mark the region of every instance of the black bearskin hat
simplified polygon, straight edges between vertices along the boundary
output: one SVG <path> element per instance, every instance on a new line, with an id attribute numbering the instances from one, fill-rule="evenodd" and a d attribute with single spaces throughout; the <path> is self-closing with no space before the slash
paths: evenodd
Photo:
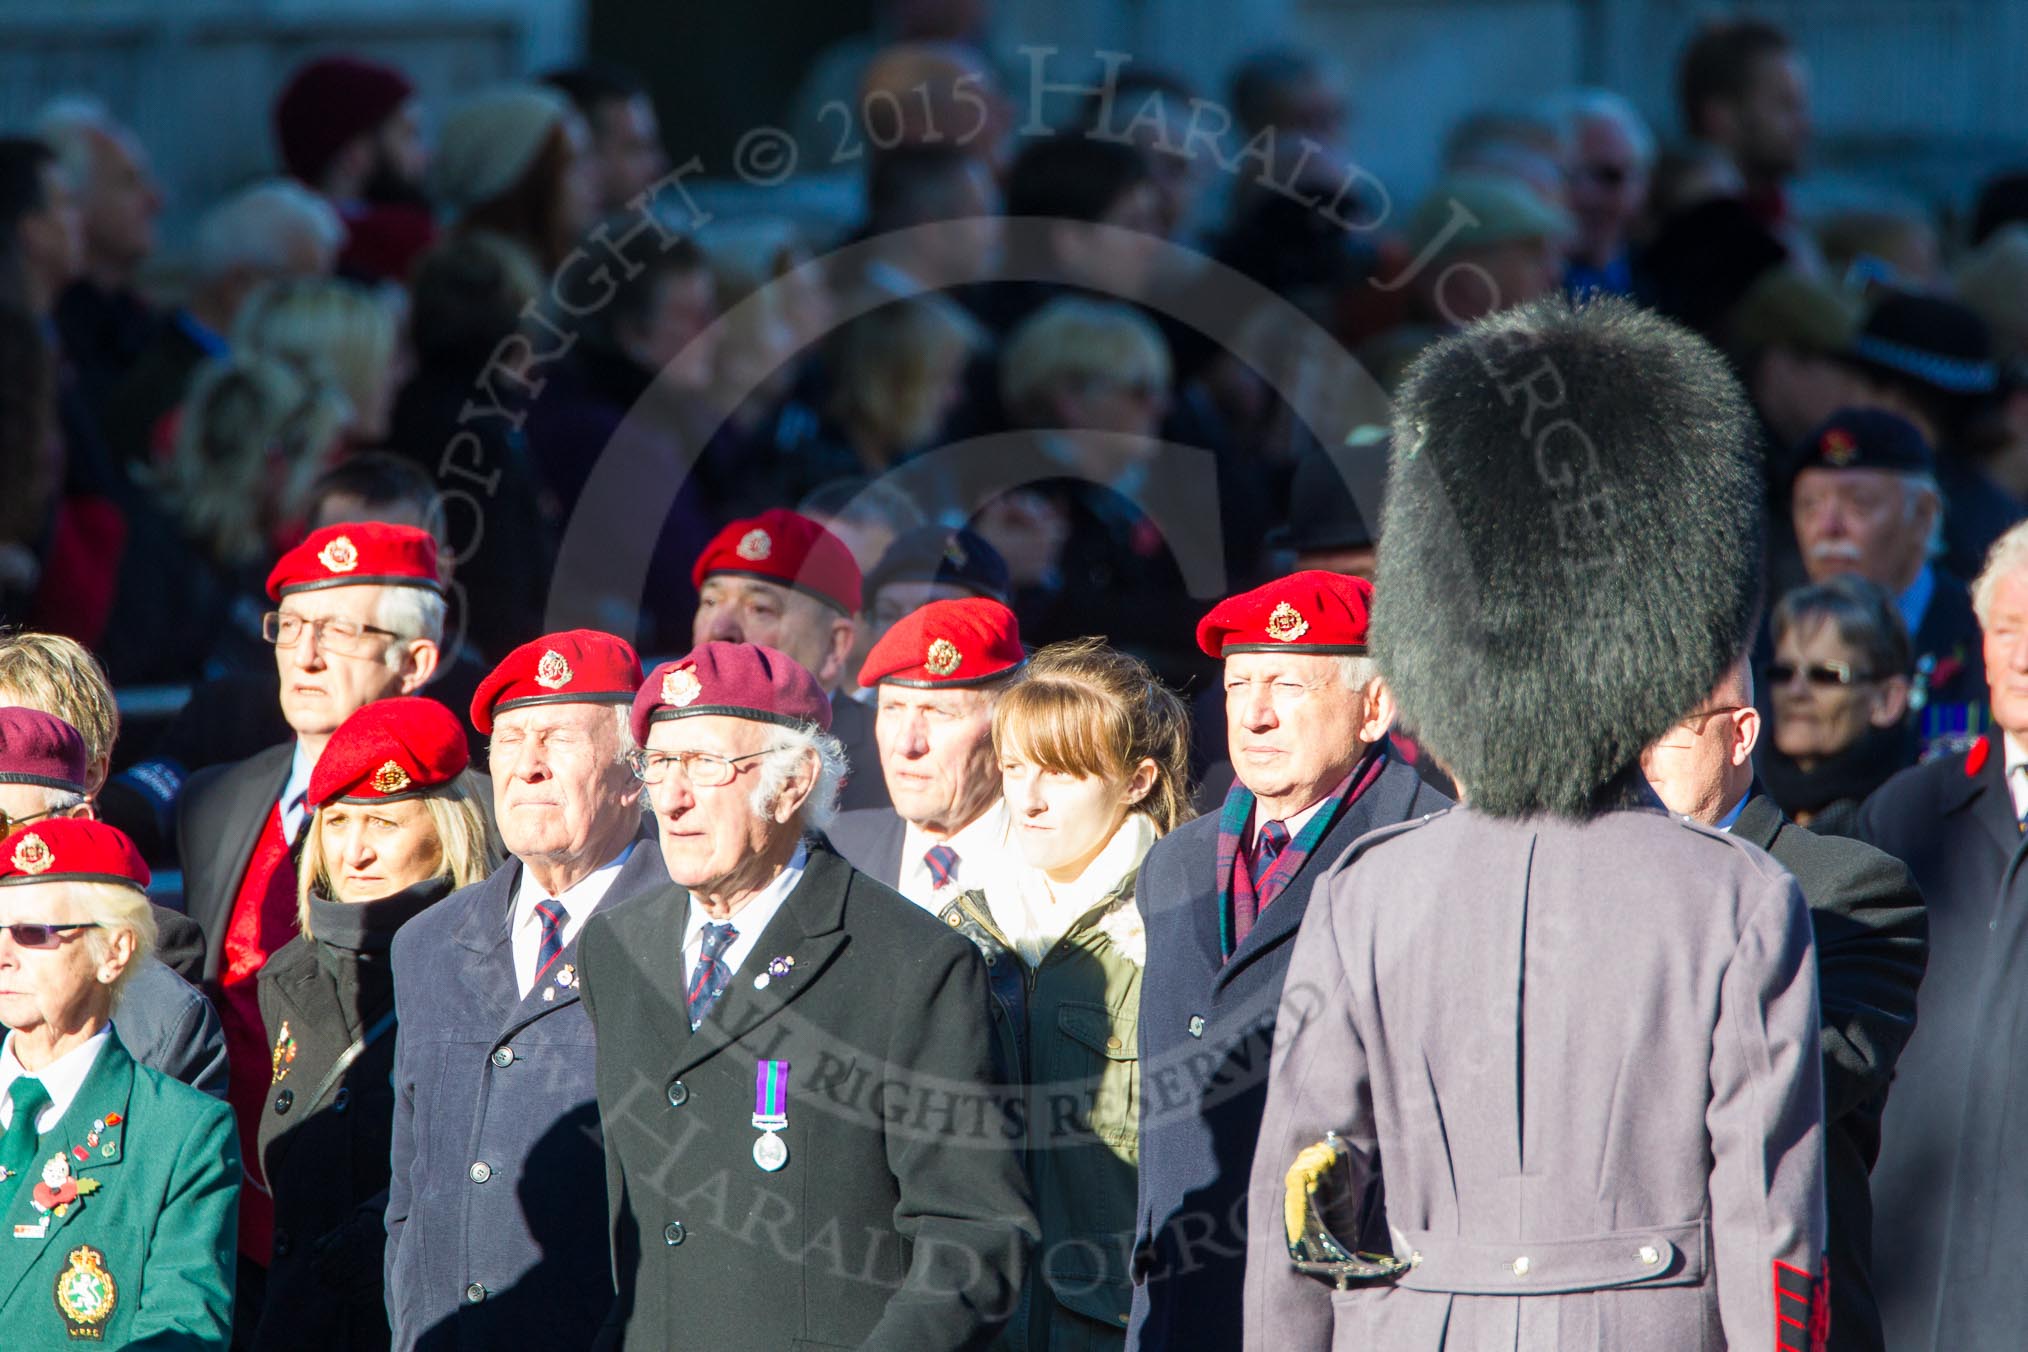
<path id="1" fill-rule="evenodd" d="M 1558 297 L 1494 315 L 1434 344 L 1414 362 L 1395 404 L 1394 453 L 1375 591 L 1373 650 L 1397 698 L 1404 725 L 1458 780 L 1471 807 L 1493 815 L 1586 817 L 1634 800 L 1641 750 L 1699 704 L 1743 649 L 1759 591 L 1762 496 L 1760 450 L 1747 400 L 1718 353 L 1683 327 L 1613 297 L 1578 305 Z"/>

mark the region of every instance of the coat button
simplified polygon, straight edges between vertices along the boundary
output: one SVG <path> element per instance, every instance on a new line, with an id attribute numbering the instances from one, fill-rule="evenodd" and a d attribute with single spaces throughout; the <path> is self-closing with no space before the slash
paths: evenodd
<path id="1" fill-rule="evenodd" d="M 472 1164 L 468 1171 L 469 1178 L 476 1184 L 482 1184 L 488 1181 L 492 1175 L 492 1170 L 489 1164 L 483 1161 L 477 1161 Z"/>
<path id="2" fill-rule="evenodd" d="M 681 1107 L 688 1101 L 689 1091 L 686 1085 L 679 1079 L 670 1081 L 667 1090 L 667 1100 L 671 1107 Z"/>
<path id="3" fill-rule="evenodd" d="M 286 1258 L 291 1250 L 291 1242 L 286 1232 L 276 1231 L 273 1238 L 272 1247 L 273 1254 L 278 1258 Z"/>
<path id="4" fill-rule="evenodd" d="M 684 1225 L 680 1222 L 671 1222 L 665 1228 L 663 1234 L 666 1245 L 673 1247 L 682 1244 L 686 1237 L 686 1231 Z"/>
<path id="5" fill-rule="evenodd" d="M 954 909 L 946 915 L 946 919 L 949 926 L 954 928 L 960 927 L 962 923 L 962 915 Z"/>
<path id="6" fill-rule="evenodd" d="M 1516 1277 L 1524 1277 L 1528 1275 L 1531 1265 L 1529 1258 L 1524 1255 L 1516 1258 L 1511 1265 L 1511 1269 Z"/>
<path id="7" fill-rule="evenodd" d="M 1116 1036 L 1109 1036 L 1107 1040 L 1106 1045 L 1109 1050 L 1120 1050 L 1123 1044 L 1120 1038 Z"/>
<path id="8" fill-rule="evenodd" d="M 485 1300 L 489 1293 L 487 1288 L 481 1283 L 475 1282 L 468 1285 L 464 1291 L 464 1297 L 467 1303 L 475 1304 Z"/>
<path id="9" fill-rule="evenodd" d="M 1642 1265 L 1652 1267 L 1660 1262 L 1661 1254 L 1654 1245 L 1642 1245 L 1638 1251 L 1637 1256 Z"/>
<path id="10" fill-rule="evenodd" d="M 515 1058 L 515 1053 L 511 1047 L 502 1046 L 497 1048 L 491 1053 L 490 1060 L 494 1066 L 504 1068 L 512 1064 Z"/>
<path id="11" fill-rule="evenodd" d="M 344 1113 L 349 1106 L 349 1089 L 342 1087 L 335 1092 L 331 1106 L 331 1110 L 335 1113 Z"/>
<path id="12" fill-rule="evenodd" d="M 1187 1030 L 1190 1036 L 1194 1038 L 1202 1038 L 1205 1027 L 1205 1019 L 1200 1015 L 1192 1015 L 1188 1021 Z"/>
<path id="13" fill-rule="evenodd" d="M 292 1089 L 283 1089 L 277 1096 L 273 1103 L 274 1111 L 279 1115 L 285 1115 L 290 1111 L 294 1100 L 294 1094 Z"/>

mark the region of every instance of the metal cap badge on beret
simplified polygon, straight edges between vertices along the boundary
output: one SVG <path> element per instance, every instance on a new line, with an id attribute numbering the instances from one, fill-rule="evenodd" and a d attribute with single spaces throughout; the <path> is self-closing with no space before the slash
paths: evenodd
<path id="1" fill-rule="evenodd" d="M 968 529 L 929 525 L 908 531 L 897 537 L 864 578 L 863 594 L 869 605 L 883 587 L 896 582 L 912 582 L 952 586 L 1005 603 L 1011 599 L 1012 585 L 1008 567 L 999 552 L 983 537 Z"/>
<path id="2" fill-rule="evenodd" d="M 81 818 L 52 818 L 21 827 L 0 842 L 0 887 L 51 882 L 106 882 L 146 890 L 152 874 L 131 840 L 120 830 L 100 822 Z"/>
<path id="3" fill-rule="evenodd" d="M 1319 570 L 1304 570 L 1230 598 L 1213 608 L 1197 626 L 1197 641 L 1201 650 L 1214 659 L 1237 653 L 1292 651 L 1323 655 L 1364 655 L 1374 587 L 1365 579 Z"/>
<path id="4" fill-rule="evenodd" d="M 335 800 L 351 803 L 392 802 L 420 796 L 429 789 L 455 779 L 469 764 L 469 744 L 454 714 L 434 699 L 411 696 L 377 700 L 359 708 L 333 733 L 312 774 L 305 801 L 314 809 Z"/>
<path id="5" fill-rule="evenodd" d="M 0 708 L 0 783 L 33 785 L 79 794 L 86 792 L 88 757 L 81 733 L 65 720 L 42 711 L 19 707 Z"/>
<path id="6" fill-rule="evenodd" d="M 860 570 L 848 547 L 836 536 L 808 516 L 777 507 L 752 518 L 731 522 L 703 549 L 693 567 L 692 582 L 700 588 L 709 576 L 724 574 L 751 578 L 800 590 L 851 617 L 862 607 L 862 580 Z"/>
<path id="7" fill-rule="evenodd" d="M 829 730 L 832 716 L 830 701 L 809 671 L 784 653 L 761 645 L 715 641 L 702 644 L 684 657 L 658 665 L 643 684 L 633 702 L 631 720 L 635 742 L 645 745 L 651 724 L 696 716 L 718 715 L 750 719 L 798 729 Z"/>
<path id="8" fill-rule="evenodd" d="M 1853 470 L 1882 470 L 1911 474 L 1927 474 L 1934 470 L 1932 450 L 1917 426 L 1900 416 L 1878 409 L 1849 408 L 1840 410 L 1806 436 L 1797 449 L 1794 459 L 1795 472 L 1807 469 Z"/>
<path id="9" fill-rule="evenodd" d="M 1015 613 L 998 601 L 982 598 L 943 599 L 920 607 L 896 623 L 874 644 L 857 676 L 861 687 L 884 683 L 919 688 L 966 687 L 997 679 L 1023 666 L 1026 660 Z"/>
<path id="10" fill-rule="evenodd" d="M 621 638 L 600 631 L 581 629 L 546 635 L 514 649 L 477 686 L 469 712 L 474 726 L 482 733 L 490 733 L 496 713 L 531 705 L 578 702 L 629 704 L 642 682 L 642 667 L 633 647 Z"/>
<path id="11" fill-rule="evenodd" d="M 280 558 L 267 578 L 267 594 L 273 601 L 297 592 L 352 585 L 406 585 L 442 592 L 438 543 L 430 533 L 415 527 L 378 522 L 349 522 L 320 528 Z"/>

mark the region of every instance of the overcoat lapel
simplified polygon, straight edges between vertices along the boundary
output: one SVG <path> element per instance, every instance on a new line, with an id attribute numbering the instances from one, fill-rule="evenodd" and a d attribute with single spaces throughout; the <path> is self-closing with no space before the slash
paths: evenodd
<path id="1" fill-rule="evenodd" d="M 0 1306 L 8 1305 L 21 1281 L 50 1246 L 62 1243 L 61 1231 L 120 1183 L 119 1168 L 124 1158 L 123 1143 L 134 1080 L 134 1063 L 115 1033 L 110 1036 L 67 1111 L 43 1138 L 5 1215 L 6 1231 L 0 1234 Z M 100 1184 L 94 1195 L 83 1195 L 67 1206 L 65 1215 L 48 1214 L 46 1230 L 38 1237 L 22 1237 L 23 1228 L 36 1229 L 45 1217 L 33 1205 L 32 1196 L 44 1165 L 60 1150 L 67 1153 L 73 1178 Z M 94 1133 L 94 1122 L 106 1123 Z M 86 1144 L 96 1134 L 96 1144 Z"/>
<path id="2" fill-rule="evenodd" d="M 2023 836 L 2005 780 L 2004 755 L 1996 737 L 1989 743 L 1990 751 L 1978 773 L 1968 777 L 1955 777 L 1953 781 L 1959 796 L 1944 805 L 1945 814 L 1968 811 L 1974 816 L 2001 852 L 2003 859 L 2011 860 L 2022 848 Z"/>
<path id="3" fill-rule="evenodd" d="M 472 955 L 458 965 L 458 977 L 474 1000 L 482 1020 L 480 1026 L 491 1030 L 505 1026 L 515 1014 L 519 1001 L 509 938 L 512 900 L 522 865 L 512 857 L 488 878 L 454 931 L 456 941 Z"/>

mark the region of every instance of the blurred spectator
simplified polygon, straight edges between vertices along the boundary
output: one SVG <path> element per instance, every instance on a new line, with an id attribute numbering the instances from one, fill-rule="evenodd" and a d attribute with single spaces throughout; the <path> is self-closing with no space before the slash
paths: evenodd
<path id="1" fill-rule="evenodd" d="M 493 660 L 542 630 L 543 607 L 555 558 L 552 519 L 520 425 L 527 415 L 526 386 L 509 374 L 488 367 L 500 342 L 521 330 L 523 312 L 542 286 L 526 250 L 488 232 L 441 242 L 417 264 L 408 331 L 416 368 L 396 396 L 388 447 L 418 465 L 444 489 L 451 543 L 458 554 L 460 579 L 469 595 L 485 601 L 468 609 L 466 638 L 486 657 Z"/>
<path id="2" fill-rule="evenodd" d="M 1378 533 L 1368 522 L 1368 510 L 1377 521 L 1383 485 L 1380 481 L 1386 460 L 1383 429 L 1369 426 L 1355 429 L 1353 442 L 1337 450 L 1317 447 L 1298 460 L 1292 480 L 1285 522 L 1268 535 L 1267 546 L 1288 555 L 1281 572 L 1319 570 L 1372 580 L 1377 574 Z M 1364 512 L 1355 496 L 1354 484 L 1368 498 Z"/>
<path id="3" fill-rule="evenodd" d="M 1773 660 L 1763 675 L 1771 711 L 1771 735 L 1759 749 L 1759 774 L 1770 795 L 1793 819 L 1821 834 L 1850 835 L 1860 802 L 1895 772 L 1915 762 L 1918 749 L 1909 712 L 1912 658 L 1907 631 L 1889 593 L 1858 575 L 1841 574 L 1785 594 L 1772 613 Z"/>
<path id="4" fill-rule="evenodd" d="M 963 379 L 969 361 L 986 345 L 983 331 L 957 304 L 938 294 L 926 293 L 871 309 L 840 326 L 827 347 L 830 390 L 820 411 L 792 401 L 777 420 L 772 465 L 779 491 L 798 499 L 836 478 L 857 475 L 876 477 L 931 446 L 964 392 Z"/>
<path id="5" fill-rule="evenodd" d="M 590 132 L 590 155 L 597 186 L 598 211 L 602 214 L 622 212 L 669 171 L 656 109 L 640 76 L 629 69 L 605 63 L 592 63 L 549 73 L 542 82 L 570 98 Z"/>
<path id="6" fill-rule="evenodd" d="M 0 619 L 17 623 L 26 618 L 42 577 L 45 545 L 61 484 L 61 450 L 56 428 L 55 359 L 38 319 L 17 305 L 0 305 L 0 479 L 8 488 L 0 498 Z"/>
<path id="7" fill-rule="evenodd" d="M 18 137 L 0 137 L 0 244 L 17 265 L 26 308 L 45 321 L 52 316 L 58 296 L 84 272 L 83 222 L 77 199 L 52 150 L 41 141 Z"/>
<path id="8" fill-rule="evenodd" d="M 191 260 L 191 284 L 185 304 L 169 315 L 118 386 L 105 414 L 105 437 L 112 454 L 125 465 L 147 463 L 158 444 L 158 423 L 182 402 L 194 373 L 204 360 L 226 356 L 232 331 L 247 297 L 265 281 L 330 273 L 345 235 L 345 227 L 333 207 L 297 184 L 274 179 L 251 187 L 210 208 L 199 220 Z"/>
<path id="9" fill-rule="evenodd" d="M 2022 503 L 1993 482 L 1976 456 L 1973 428 L 1996 410 L 2001 386 L 1990 330 L 1976 311 L 1951 299 L 1889 291 L 1881 293 L 1868 305 L 1848 354 L 1848 361 L 1870 387 L 1864 403 L 1891 411 L 1913 423 L 1936 456 L 1935 474 L 1948 509 L 1944 516 L 1945 565 L 1960 577 L 1977 575 L 1993 542 L 2027 512 Z"/>
<path id="10" fill-rule="evenodd" d="M 831 329 L 834 300 L 795 225 L 777 218 L 757 217 L 706 226 L 697 236 L 714 274 L 722 317 L 715 364 L 713 405 L 727 409 L 734 444 L 758 437 L 798 378 L 807 347 Z M 730 506 L 727 518 L 768 504 L 750 499 L 756 487 L 732 465 L 712 481 L 713 500 Z"/>
<path id="11" fill-rule="evenodd" d="M 1692 141 L 1664 147 L 1657 154 L 1651 173 L 1643 237 L 1652 236 L 1661 223 L 1688 209 L 1717 198 L 1739 198 L 1745 194 L 1745 180 L 1732 160 L 1719 148 L 1700 142 Z"/>
<path id="12" fill-rule="evenodd" d="M 1988 323 L 2000 369 L 2000 391 L 1991 405 L 1968 423 L 1965 446 L 1987 476 L 2016 501 L 2028 502 L 2028 224 L 2009 224 L 1990 234 L 1979 248 L 1959 262 L 1952 275 L 1957 294 Z"/>
<path id="13" fill-rule="evenodd" d="M 280 359 L 334 387 L 347 402 L 339 451 L 380 445 L 387 437 L 396 381 L 397 329 L 395 309 L 383 296 L 352 282 L 322 277 L 305 277 L 269 282 L 250 295 L 232 330 L 232 351 Z"/>
<path id="14" fill-rule="evenodd" d="M 1440 335 L 1487 315 L 1554 293 L 1562 279 L 1562 249 L 1574 230 L 1569 215 L 1510 177 L 1473 173 L 1444 178 L 1429 192 L 1412 219 L 1408 231 L 1414 271 L 1402 279 L 1379 279 L 1389 286 L 1411 288 L 1410 320 L 1361 347 L 1360 359 L 1384 387 L 1392 390 L 1416 354 Z"/>
<path id="15" fill-rule="evenodd" d="M 1787 262 L 1813 275 L 1821 271 L 1798 263 L 1789 247 L 1738 196 L 1705 196 L 1656 221 L 1649 240 L 1635 259 L 1635 294 L 1638 299 L 1717 343 L 1723 341 L 1725 318 L 1763 275 Z"/>
<path id="16" fill-rule="evenodd" d="M 1128 141 L 1145 155 L 1158 198 L 1157 231 L 1165 238 L 1181 241 L 1197 228 L 1200 201 L 1206 186 L 1207 170 L 1186 147 L 1186 134 L 1191 124 L 1194 89 L 1178 75 L 1158 67 L 1145 67 L 1137 63 L 1122 68 L 1108 91 L 1088 96 L 1073 125 L 1092 134 Z"/>
<path id="17" fill-rule="evenodd" d="M 1914 423 L 1885 411 L 1845 409 L 1810 434 L 1800 452 L 1792 496 L 1792 516 L 1806 574 L 1816 584 L 1843 573 L 1857 573 L 1892 595 L 1912 640 L 1915 681 L 1909 702 L 1923 717 L 1926 740 L 1967 730 L 1949 725 L 1955 720 L 1975 723 L 1985 688 L 1979 629 L 1966 584 L 1931 556 L 1943 504 L 1934 478 L 1932 449 Z"/>
<path id="18" fill-rule="evenodd" d="M 538 274 L 547 276 L 557 269 L 598 216 L 597 163 L 590 157 L 590 135 L 569 100 L 554 90 L 531 85 L 505 85 L 475 94 L 451 109 L 430 166 L 429 187 L 441 207 L 451 214 L 455 234 L 493 233 L 524 249 Z"/>
<path id="19" fill-rule="evenodd" d="M 988 541 L 972 530 L 927 524 L 902 533 L 888 547 L 864 577 L 862 627 L 868 648 L 905 616 L 934 601 L 979 596 L 1008 604 L 1013 593 L 1006 563 Z"/>
<path id="20" fill-rule="evenodd" d="M 98 402 L 138 357 L 150 335 L 154 314 L 135 286 L 136 274 L 156 249 L 156 221 L 164 201 L 146 151 L 132 131 L 116 121 L 96 99 L 66 96 L 47 105 L 36 120 L 37 134 L 53 151 L 80 209 L 83 237 L 83 274 L 60 295 L 55 316 L 65 357 L 77 370 L 88 398 Z"/>
<path id="21" fill-rule="evenodd" d="M 873 158 L 868 177 L 868 219 L 863 233 L 873 254 L 857 277 L 839 278 L 834 284 L 843 289 L 856 285 L 876 286 L 899 296 L 913 295 L 925 288 L 940 289 L 984 280 L 998 265 L 1002 243 L 1001 196 L 989 167 L 977 157 L 951 146 L 925 146 L 887 151 Z M 889 238 L 896 232 L 937 224 L 938 229 L 919 232 L 903 241 Z"/>
<path id="22" fill-rule="evenodd" d="M 417 258 L 431 244 L 436 228 L 422 191 L 428 160 L 419 98 L 409 77 L 392 66 L 353 56 L 333 55 L 316 59 L 295 70 L 275 101 L 273 119 L 280 160 L 288 173 L 330 202 L 345 222 L 346 240 L 337 264 L 344 274 L 361 281 L 406 283 Z"/>
<path id="23" fill-rule="evenodd" d="M 1734 308 L 1727 324 L 1727 349 L 1755 405 L 1771 432 L 1769 475 L 1771 484 L 1786 484 L 1794 471 L 1789 457 L 1808 432 L 1842 408 L 1865 402 L 1867 383 L 1841 360 L 1857 332 L 1858 306 L 1841 290 L 1789 268 L 1774 268 L 1757 279 Z"/>
<path id="24" fill-rule="evenodd" d="M 1447 134 L 1440 159 L 1443 175 L 1476 174 L 1513 178 L 1552 206 L 1566 207 L 1571 142 L 1561 118 L 1525 109 L 1484 109 L 1467 114 Z"/>
<path id="25" fill-rule="evenodd" d="M 1632 238 L 1646 203 L 1655 152 L 1654 137 L 1645 120 L 1625 97 L 1603 89 L 1583 89 L 1560 101 L 1570 153 L 1566 200 L 1577 227 L 1566 263 L 1565 286 L 1574 295 L 1593 293 L 1627 294 L 1633 289 Z"/>
<path id="26" fill-rule="evenodd" d="M 1855 289 L 1878 287 L 1920 292 L 1936 289 L 1943 279 L 1940 245 L 1934 225 L 1917 210 L 1852 210 L 1835 213 L 1818 223 L 1816 234 L 1828 275 Z"/>
<path id="27" fill-rule="evenodd" d="M 1319 54 L 1294 47 L 1272 47 L 1241 58 L 1230 75 L 1227 100 L 1236 127 L 1227 144 L 1233 149 L 1258 143 L 1265 149 L 1265 163 L 1232 186 L 1224 215 L 1233 227 L 1246 219 L 1269 182 L 1286 183 L 1299 165 L 1307 178 L 1330 184 L 1334 193 L 1341 184 L 1350 161 L 1347 134 L 1349 119 L 1344 75 L 1338 66 Z M 1336 211 L 1347 220 L 1372 220 L 1372 211 L 1350 196 Z"/>
<path id="28" fill-rule="evenodd" d="M 794 510 L 820 524 L 846 545 L 862 572 L 880 560 L 899 537 L 925 525 L 924 513 L 908 494 L 892 483 L 862 475 L 836 478 L 801 499 Z"/>
<path id="29" fill-rule="evenodd" d="M 1700 28 L 1684 52 L 1678 68 L 1678 98 L 1684 129 L 1691 137 L 1723 151 L 1743 178 L 1748 203 L 1761 223 L 1779 231 L 1789 223 L 1786 185 L 1802 170 L 1812 134 L 1808 88 L 1803 61 L 1782 29 L 1759 17 L 1741 16 L 1710 20 Z"/>
<path id="30" fill-rule="evenodd" d="M 858 130 L 844 145 L 863 139 L 876 153 L 924 145 L 954 145 L 984 161 L 996 175 L 1004 172 L 1016 111 L 1003 91 L 994 69 L 977 48 L 960 41 L 906 42 L 880 51 L 869 64 L 852 110 Z M 843 129 L 833 121 L 826 152 L 838 153 Z"/>
<path id="31" fill-rule="evenodd" d="M 836 149 L 841 135 L 837 114 L 824 111 L 842 107 L 857 125 L 861 112 L 861 97 L 869 91 L 869 69 L 880 55 L 898 45 L 939 44 L 982 51 L 992 19 L 992 0 L 881 0 L 873 6 L 872 30 L 840 40 L 816 55 L 790 105 L 790 124 L 807 155 L 820 146 L 826 156 Z M 971 126 L 971 115 L 939 123 L 956 136 Z M 942 100 L 950 99 L 949 88 L 937 92 Z"/>
<path id="32" fill-rule="evenodd" d="M 1998 231 L 2010 225 L 2028 224 L 2028 172 L 2014 171 L 1994 175 L 1981 185 L 1975 205 L 1969 243 L 1975 248 L 1982 246 Z"/>

